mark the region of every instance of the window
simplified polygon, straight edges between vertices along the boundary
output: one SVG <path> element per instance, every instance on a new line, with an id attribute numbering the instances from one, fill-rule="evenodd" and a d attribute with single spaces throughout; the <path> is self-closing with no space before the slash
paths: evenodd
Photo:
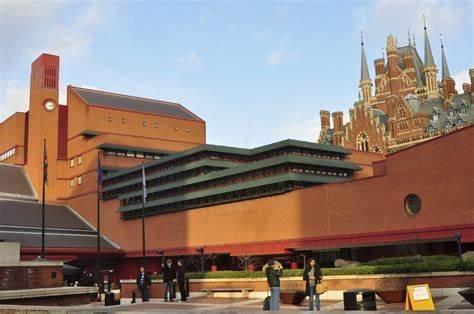
<path id="1" fill-rule="evenodd" d="M 179 129 L 178 125 L 177 127 L 176 125 L 174 129 L 176 130 L 174 131 L 176 131 L 180 130 Z"/>
<path id="2" fill-rule="evenodd" d="M 144 153 L 140 152 L 137 152 L 136 155 L 137 158 L 144 158 Z"/>
<path id="3" fill-rule="evenodd" d="M 421 209 L 421 200 L 418 195 L 414 194 L 410 194 L 405 198 L 404 202 L 404 206 L 407 213 L 413 216 L 419 213 Z"/>
<path id="4" fill-rule="evenodd" d="M 357 136 L 357 141 L 356 139 L 357 145 L 357 149 L 363 151 L 369 151 L 369 138 L 367 134 L 368 133 L 362 132 Z"/>
<path id="5" fill-rule="evenodd" d="M 83 158 L 82 160 L 82 155 L 80 156 L 78 156 L 77 164 L 80 165 L 82 164 Z"/>
<path id="6" fill-rule="evenodd" d="M 77 179 L 77 184 L 80 185 L 82 184 L 82 176 L 78 176 Z"/>
<path id="7" fill-rule="evenodd" d="M 0 161 L 2 161 L 14 155 L 15 155 L 16 151 L 16 147 L 12 148 L 5 152 L 0 155 Z"/>
<path id="8" fill-rule="evenodd" d="M 156 121 L 154 124 L 154 128 L 158 128 L 159 126 L 159 125 Z"/>
<path id="9" fill-rule="evenodd" d="M 109 116 L 108 115 L 107 120 L 109 123 L 112 122 L 112 118 L 113 117 Z"/>
<path id="10" fill-rule="evenodd" d="M 124 125 L 125 123 L 125 118 L 121 118 L 121 124 Z"/>
<path id="11" fill-rule="evenodd" d="M 69 186 L 72 187 L 74 187 L 75 184 L 74 179 L 71 179 L 69 182 Z"/>
<path id="12" fill-rule="evenodd" d="M 186 128 L 186 132 L 189 133 L 190 132 L 190 128 L 188 128 L 190 127 Z"/>
<path id="13" fill-rule="evenodd" d="M 420 123 L 419 124 L 419 120 L 415 120 L 414 123 L 416 127 L 419 127 Z"/>
<path id="14" fill-rule="evenodd" d="M 432 118 L 433 121 L 438 121 L 439 115 L 436 113 L 435 113 Z"/>
<path id="15" fill-rule="evenodd" d="M 133 152 L 127 151 L 126 156 L 129 157 L 135 157 L 135 153 Z"/>
<path id="16" fill-rule="evenodd" d="M 147 126 L 147 122 L 146 121 L 142 121 L 142 126 L 145 127 Z"/>
<path id="17" fill-rule="evenodd" d="M 71 168 L 75 166 L 75 158 L 74 158 L 70 160 L 70 166 Z"/>

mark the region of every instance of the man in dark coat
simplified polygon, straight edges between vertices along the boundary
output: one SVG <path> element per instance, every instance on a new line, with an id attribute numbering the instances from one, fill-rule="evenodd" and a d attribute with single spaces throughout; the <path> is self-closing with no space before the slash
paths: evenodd
<path id="1" fill-rule="evenodd" d="M 177 264 L 178 265 L 177 270 L 177 279 L 181 298 L 180 302 L 185 302 L 186 300 L 186 293 L 187 295 L 186 287 L 185 282 L 186 284 L 186 275 L 185 277 L 186 270 L 184 265 L 184 261 L 180 259 Z"/>
<path id="2" fill-rule="evenodd" d="M 322 278 L 322 274 L 318 264 L 314 258 L 310 258 L 308 265 L 305 268 L 302 279 L 306 281 L 306 295 L 309 296 L 309 309 L 310 311 L 314 310 L 314 303 L 316 303 L 316 307 L 319 312 L 320 308 L 320 300 L 319 295 L 317 291 L 317 284 L 321 283 Z"/>
<path id="3" fill-rule="evenodd" d="M 171 303 L 173 300 L 173 291 L 174 283 L 176 280 L 176 270 L 171 259 L 167 259 L 166 263 L 164 266 L 163 272 L 164 294 L 164 298 L 165 302 L 168 302 L 168 299 Z"/>
<path id="4" fill-rule="evenodd" d="M 263 270 L 266 275 L 268 284 L 269 285 L 271 294 L 270 299 L 270 311 L 279 311 L 280 287 L 280 277 L 283 276 L 283 268 L 281 264 L 277 261 L 272 259 L 264 265 Z"/>
<path id="5" fill-rule="evenodd" d="M 143 302 L 148 302 L 149 300 L 149 291 L 151 284 L 151 279 L 150 275 L 146 272 L 144 266 L 140 267 L 140 271 L 137 277 L 136 283 L 141 295 L 142 301 Z"/>

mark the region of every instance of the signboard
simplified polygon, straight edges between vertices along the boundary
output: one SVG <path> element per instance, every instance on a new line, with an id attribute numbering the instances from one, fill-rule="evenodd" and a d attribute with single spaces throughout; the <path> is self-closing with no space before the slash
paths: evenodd
<path id="1" fill-rule="evenodd" d="M 429 288 L 428 284 L 423 284 L 421 285 L 417 285 L 407 286 L 406 294 L 405 309 L 407 311 L 434 311 L 435 307 L 432 298 Z"/>

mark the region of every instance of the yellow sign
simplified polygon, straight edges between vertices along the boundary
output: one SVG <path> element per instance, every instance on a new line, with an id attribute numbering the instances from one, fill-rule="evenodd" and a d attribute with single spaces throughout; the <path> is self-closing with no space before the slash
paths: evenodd
<path id="1" fill-rule="evenodd" d="M 417 285 L 407 286 L 405 306 L 405 311 L 435 311 L 435 306 L 433 302 L 432 298 L 428 284 L 423 284 L 421 285 Z"/>

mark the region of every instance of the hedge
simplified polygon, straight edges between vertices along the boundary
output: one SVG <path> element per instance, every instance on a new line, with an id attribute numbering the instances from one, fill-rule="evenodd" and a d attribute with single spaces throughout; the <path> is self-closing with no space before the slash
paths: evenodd
<path id="1" fill-rule="evenodd" d="M 458 257 L 448 256 L 416 256 L 414 257 L 406 257 L 384 258 L 376 260 L 356 266 L 345 268 L 321 268 L 323 276 L 336 275 L 356 275 L 379 274 L 413 273 L 428 272 L 453 271 L 460 271 L 461 267 L 460 262 Z M 203 273 L 197 272 L 193 272 L 187 273 L 187 277 L 191 279 L 222 278 L 261 278 L 265 276 L 262 271 L 249 272 L 245 271 L 228 271 L 207 272 Z M 284 277 L 302 277 L 303 269 L 284 269 Z M 464 261 L 465 271 L 474 271 L 474 260 Z M 161 276 L 157 276 L 154 278 L 161 278 Z"/>

